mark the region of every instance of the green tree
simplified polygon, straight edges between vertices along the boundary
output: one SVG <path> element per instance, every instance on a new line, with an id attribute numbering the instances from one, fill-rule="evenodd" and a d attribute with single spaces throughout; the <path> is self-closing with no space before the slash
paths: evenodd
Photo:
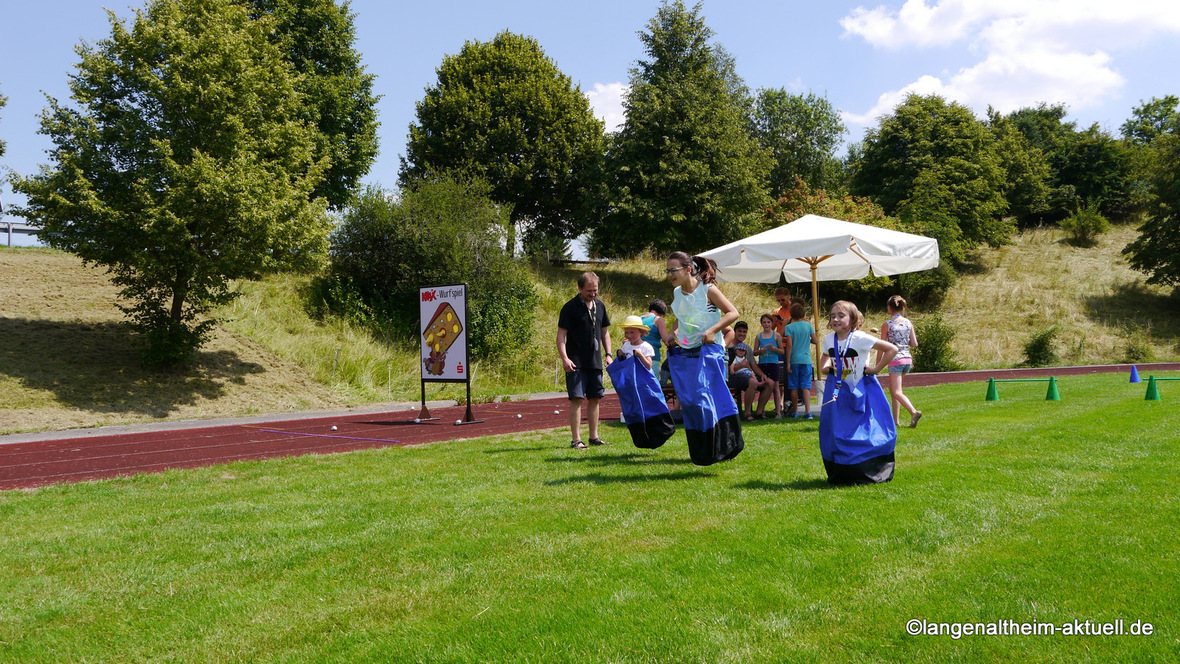
<path id="1" fill-rule="evenodd" d="M 340 6 L 333 0 L 245 0 L 252 17 L 269 17 L 273 19 L 269 39 L 282 50 L 288 63 L 301 75 L 296 81 L 296 88 L 302 95 L 301 117 L 318 128 L 315 153 L 317 160 L 327 156 L 329 165 L 321 181 L 312 192 L 312 198 L 324 198 L 331 207 L 338 209 L 345 205 L 362 178 L 368 173 L 378 151 L 376 97 L 372 91 L 374 76 L 365 72 L 358 53 L 354 48 L 355 37 L 354 14 L 350 13 L 347 0 Z"/>
<path id="2" fill-rule="evenodd" d="M 525 225 L 530 233 L 571 238 L 596 224 L 603 149 L 603 124 L 592 115 L 587 98 L 541 49 L 535 39 L 503 31 L 490 42 L 467 42 L 458 55 L 447 56 L 438 69 L 438 81 L 416 105 L 417 122 L 410 125 L 407 153 L 400 163 L 402 185 L 445 171 L 485 180 L 492 186 L 492 199 L 512 207 L 512 224 L 509 235 L 514 247 L 516 225 Z"/>
<path id="3" fill-rule="evenodd" d="M 1048 210 L 1052 172 L 1043 151 L 1032 144 L 1011 119 L 1003 116 L 989 107 L 988 112 L 988 125 L 993 135 L 1001 166 L 1005 174 L 1001 191 L 1008 205 L 1008 211 L 1020 225 L 1031 225 L 1040 215 Z"/>
<path id="4" fill-rule="evenodd" d="M 965 251 L 984 243 L 993 246 L 1005 245 L 1014 229 L 1010 221 L 1002 217 L 1008 205 L 1003 196 L 1005 172 L 992 135 L 984 124 L 976 119 L 969 109 L 956 103 L 947 104 L 942 97 L 912 94 L 874 129 L 870 129 L 858 150 L 850 185 L 854 194 L 870 197 L 882 206 L 887 213 L 899 217 L 909 228 L 923 228 L 938 239 L 943 255 L 960 261 Z"/>
<path id="5" fill-rule="evenodd" d="M 780 195 L 791 190 L 797 177 L 817 189 L 836 190 L 841 187 L 841 163 L 835 156 L 835 152 L 847 130 L 838 112 L 827 99 L 813 94 L 796 95 L 780 89 L 759 89 L 753 111 L 753 132 L 759 142 L 771 155 L 774 161 L 769 178 L 769 188 L 773 195 Z"/>
<path id="6" fill-rule="evenodd" d="M 1035 108 L 1027 107 L 1010 113 L 1008 117 L 1033 145 L 1041 149 L 1048 161 L 1051 173 L 1049 207 L 1042 217 L 1050 221 L 1059 221 L 1091 201 L 1098 201 L 1103 214 L 1113 219 L 1125 218 L 1135 206 L 1133 156 L 1120 141 L 1114 139 L 1096 124 L 1084 130 L 1077 130 L 1076 123 L 1065 121 L 1066 109 L 1064 105 L 1041 104 Z"/>
<path id="7" fill-rule="evenodd" d="M 331 263 L 326 291 L 332 308 L 342 314 L 354 292 L 382 323 L 416 337 L 419 314 L 418 288 L 429 284 L 467 283 L 469 287 L 468 323 L 473 354 L 478 357 L 496 357 L 528 345 L 529 337 L 520 333 L 531 328 L 537 298 L 527 272 L 503 250 L 504 233 L 509 217 L 507 209 L 489 199 L 487 184 L 462 182 L 447 177 L 415 182 L 394 193 L 371 187 L 364 191 L 345 212 L 341 225 L 333 235 Z"/>
<path id="8" fill-rule="evenodd" d="M 758 225 L 761 209 L 769 200 L 765 189 L 771 159 L 748 131 L 748 100 L 734 70 L 732 57 L 711 41 L 714 32 L 705 25 L 699 4 L 689 10 L 680 2 L 663 2 L 640 36 L 647 58 L 639 60 L 631 72 L 631 91 L 624 102 L 627 118 L 608 151 L 608 173 L 612 174 L 609 210 L 601 230 L 593 237 L 593 246 L 603 254 L 633 254 L 648 248 L 663 252 L 676 249 L 699 251 L 734 240 Z"/>
<path id="9" fill-rule="evenodd" d="M 1123 250 L 1133 268 L 1149 275 L 1148 283 L 1176 286 L 1180 284 L 1180 134 L 1173 130 L 1156 137 L 1151 144 L 1155 166 L 1151 182 L 1154 202 L 1150 208 L 1147 220 L 1140 228 L 1140 236 Z"/>
<path id="10" fill-rule="evenodd" d="M 1154 97 L 1146 102 L 1141 101 L 1140 105 L 1134 108 L 1130 119 L 1122 125 L 1120 129 L 1124 139 L 1134 145 L 1143 146 L 1149 145 L 1156 137 L 1169 131 L 1174 131 L 1176 126 L 1180 123 L 1180 112 L 1176 111 L 1180 103 L 1180 99 L 1173 95 L 1168 95 L 1162 98 Z"/>
<path id="11" fill-rule="evenodd" d="M 202 344 L 214 322 L 204 318 L 212 308 L 234 299 L 230 280 L 248 278 L 281 266 L 313 263 L 324 255 L 329 224 L 322 201 L 309 198 L 327 163 L 313 157 L 318 131 L 300 119 L 302 98 L 296 89 L 297 78 L 277 48 L 268 41 L 269 21 L 252 21 L 242 5 L 226 0 L 157 0 L 136 14 L 130 29 L 111 13 L 112 35 L 94 46 L 78 46 L 80 61 L 69 85 L 78 110 L 63 107 L 53 98 L 42 116 L 41 132 L 53 140 L 52 162 L 35 176 L 15 179 L 15 189 L 28 196 L 28 206 L 18 212 L 43 229 L 41 236 L 52 246 L 77 254 L 86 263 L 106 266 L 129 304 L 121 307 L 148 342 L 146 362 L 167 365 L 182 361 Z"/>
<path id="12" fill-rule="evenodd" d="M 1096 201 L 1102 214 L 1111 219 L 1125 219 L 1133 209 L 1134 161 L 1131 150 L 1127 144 L 1114 138 L 1095 123 L 1086 129 L 1074 133 L 1066 146 L 1057 176 L 1062 184 L 1072 188 L 1075 196 L 1072 208 L 1066 211 L 1067 215 Z"/>

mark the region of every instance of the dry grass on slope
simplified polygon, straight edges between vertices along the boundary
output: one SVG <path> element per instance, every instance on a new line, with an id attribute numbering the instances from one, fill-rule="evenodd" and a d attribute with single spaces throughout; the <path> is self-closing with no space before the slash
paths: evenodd
<path id="1" fill-rule="evenodd" d="M 122 314 L 116 307 L 116 290 L 101 269 L 84 268 L 74 255 L 43 249 L 0 249 L 0 374 L 0 433 L 81 427 L 171 419 L 205 418 L 338 407 L 342 402 L 293 363 L 276 358 L 254 342 L 220 328 L 187 372 L 151 372 L 141 367 L 134 335 L 120 325 Z"/>
<path id="2" fill-rule="evenodd" d="M 1095 364 L 1124 362 L 1129 344 L 1148 344 L 1156 360 L 1173 360 L 1180 356 L 1180 299 L 1172 295 L 1170 289 L 1145 285 L 1145 275 L 1131 270 L 1120 251 L 1138 235 L 1134 226 L 1116 226 L 1093 247 L 1081 248 L 1068 243 L 1063 232 L 1055 228 L 1027 230 L 1015 237 L 1011 246 L 977 252 L 978 269 L 961 277 L 940 309 L 946 321 L 958 331 L 953 345 L 960 359 L 974 368 L 1013 366 L 1023 361 L 1023 346 L 1035 331 L 1054 325 L 1058 327 L 1058 348 L 1063 364 Z"/>

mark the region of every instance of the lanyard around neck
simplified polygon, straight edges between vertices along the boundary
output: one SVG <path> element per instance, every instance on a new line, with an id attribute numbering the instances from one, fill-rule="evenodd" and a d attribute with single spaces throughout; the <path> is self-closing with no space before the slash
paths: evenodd
<path id="1" fill-rule="evenodd" d="M 847 351 L 851 342 L 852 332 L 850 332 L 846 338 L 843 350 L 840 346 L 840 341 L 837 335 L 833 334 L 833 338 L 836 354 L 836 382 L 838 386 L 843 381 L 843 356 Z"/>

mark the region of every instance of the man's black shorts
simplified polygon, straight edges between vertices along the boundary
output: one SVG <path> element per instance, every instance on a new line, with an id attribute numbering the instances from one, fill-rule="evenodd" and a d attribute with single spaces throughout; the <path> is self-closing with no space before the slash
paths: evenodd
<path id="1" fill-rule="evenodd" d="M 566 373 L 567 394 L 570 399 L 598 399 L 604 397 L 603 375 L 602 370 L 577 368 L 575 371 Z"/>
<path id="2" fill-rule="evenodd" d="M 735 373 L 729 377 L 727 384 L 730 388 L 743 392 L 749 387 L 751 376 L 747 374 Z"/>

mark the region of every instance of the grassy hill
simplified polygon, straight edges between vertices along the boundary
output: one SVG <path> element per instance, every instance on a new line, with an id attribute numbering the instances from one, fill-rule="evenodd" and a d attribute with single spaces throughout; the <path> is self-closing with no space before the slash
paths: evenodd
<path id="1" fill-rule="evenodd" d="M 218 417 L 314 409 L 330 409 L 389 401 L 416 401 L 419 397 L 417 347 L 412 339 L 375 338 L 369 331 L 341 321 L 316 321 L 307 311 L 308 276 L 287 274 L 240 285 L 242 297 L 219 314 L 225 322 L 188 371 L 162 374 L 140 368 L 134 337 L 122 327 L 114 289 L 100 269 L 84 268 L 74 256 L 50 250 L 2 248 L 0 260 L 0 433 L 170 419 Z M 1013 366 L 1022 360 L 1022 346 L 1035 330 L 1058 324 L 1062 361 L 1071 364 L 1122 362 L 1129 346 L 1146 349 L 1159 361 L 1180 358 L 1180 300 L 1165 289 L 1145 286 L 1141 275 L 1130 270 L 1118 252 L 1136 235 L 1132 227 L 1117 227 L 1092 248 L 1075 248 L 1055 229 L 1032 230 L 1019 235 L 1011 246 L 977 252 L 974 267 L 949 294 L 940 312 L 957 331 L 953 348 L 970 368 Z M 541 266 L 533 269 L 541 303 L 533 326 L 520 332 L 528 337 L 528 351 L 512 361 L 473 364 L 473 399 L 482 400 L 559 388 L 560 380 L 553 343 L 558 308 L 575 292 L 574 280 L 582 268 Z M 672 298 L 659 261 L 622 261 L 597 270 L 602 278 L 601 295 L 617 322 L 629 313 L 642 313 L 652 297 Z M 751 324 L 775 305 L 768 285 L 724 284 L 724 290 Z M 429 386 L 427 399 L 462 397 L 462 386 Z M 883 303 L 859 303 L 867 309 L 868 328 L 884 320 Z M 918 326 L 933 311 L 912 311 Z M 621 342 L 621 330 L 615 329 L 616 348 Z"/>

